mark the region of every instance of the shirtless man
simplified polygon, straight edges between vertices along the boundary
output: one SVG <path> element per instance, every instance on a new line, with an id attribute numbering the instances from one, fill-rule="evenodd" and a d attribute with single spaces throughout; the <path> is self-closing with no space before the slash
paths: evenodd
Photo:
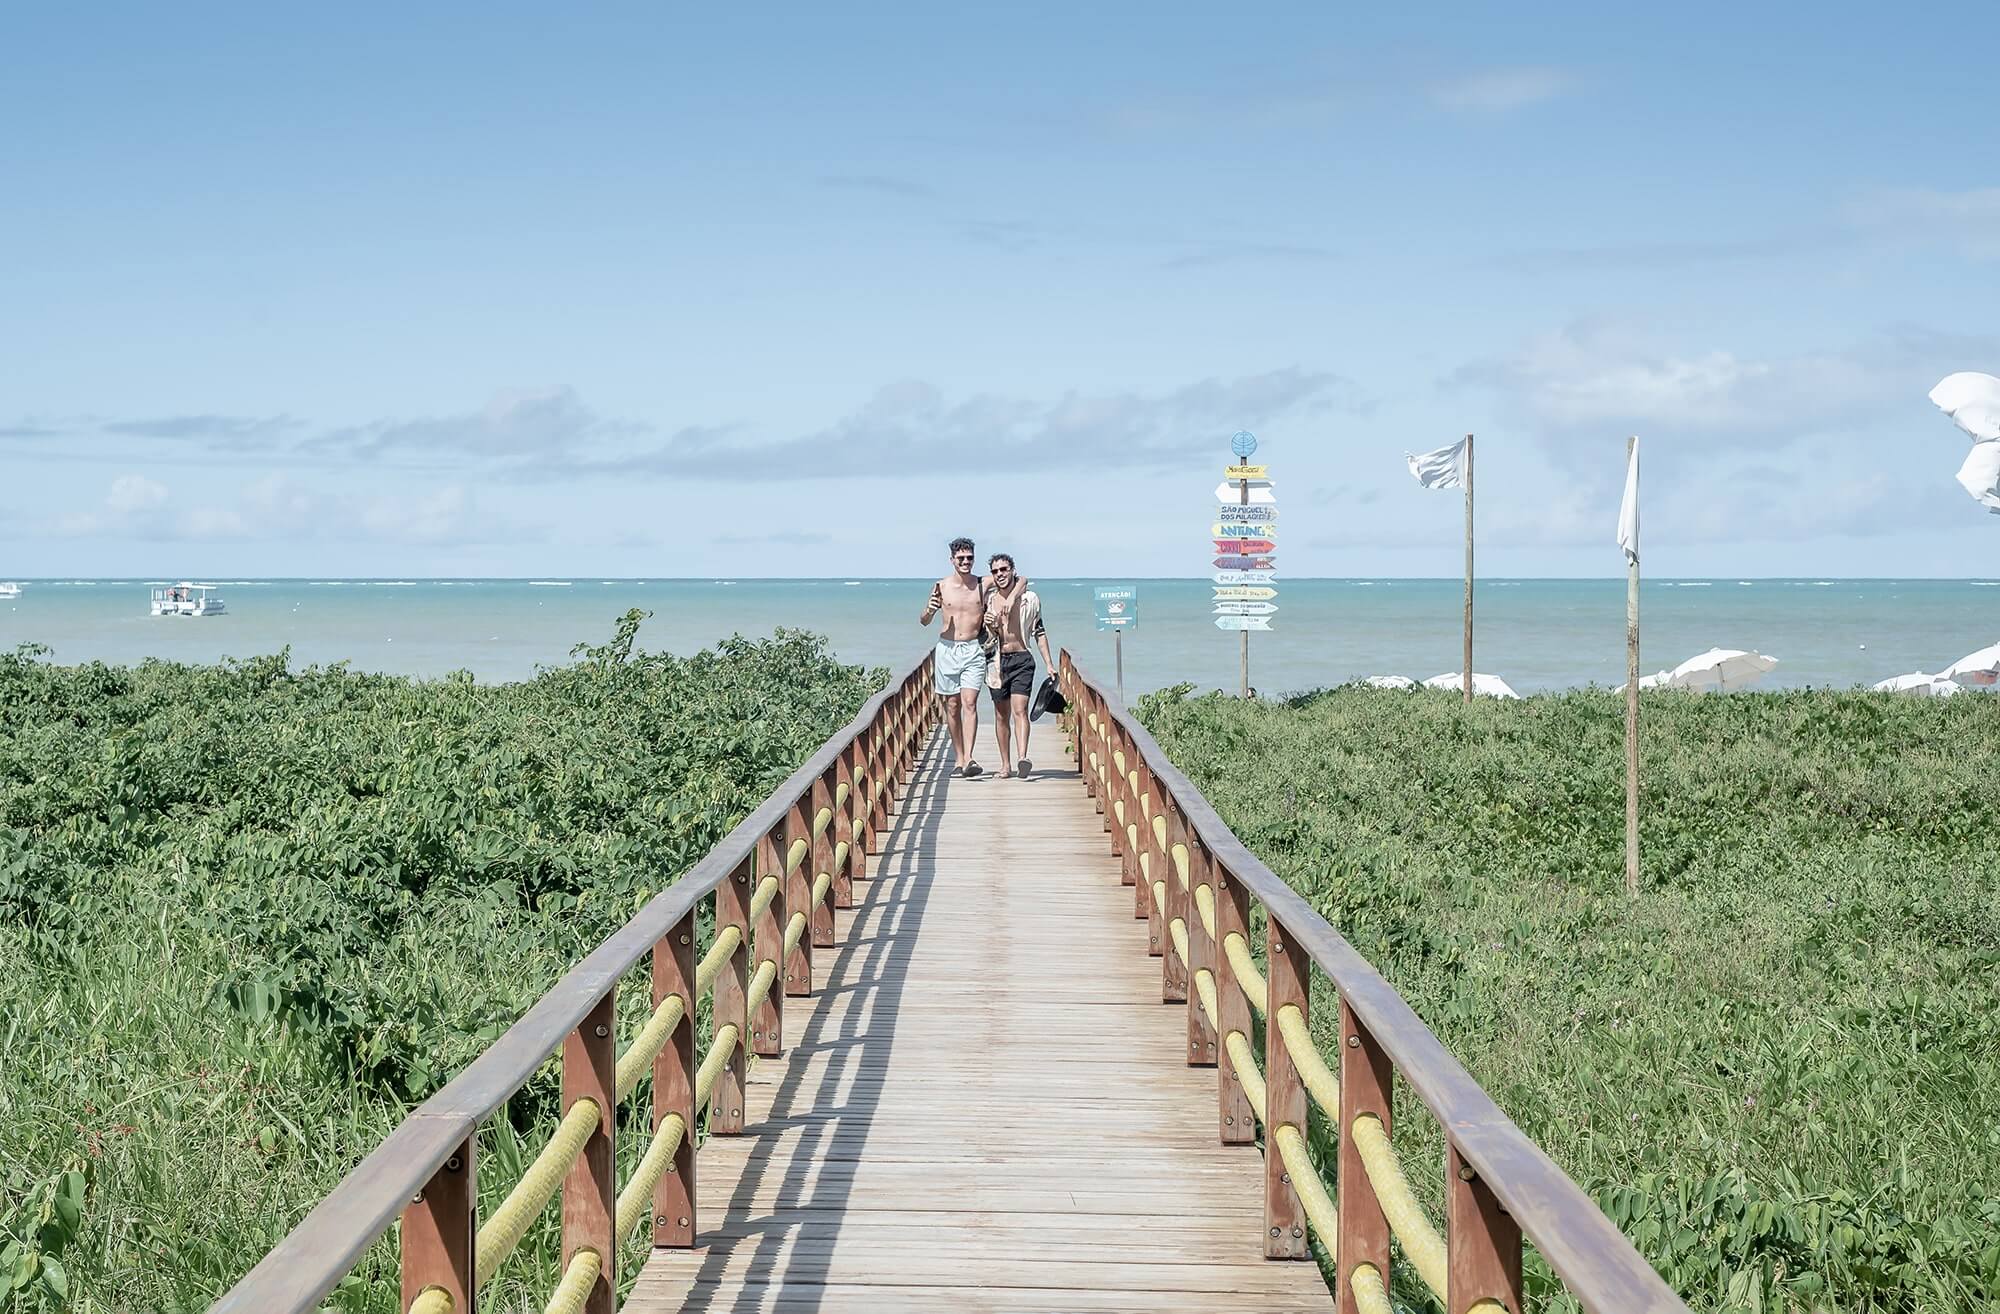
<path id="1" fill-rule="evenodd" d="M 1054 664 L 1042 619 L 1040 599 L 1016 570 L 1012 556 L 1002 553 L 990 558 L 989 592 L 986 613 L 986 627 L 999 636 L 999 651 L 986 680 L 992 696 L 1003 778 L 1015 775 L 1025 778 L 1033 766 L 1027 755 L 1030 730 L 1029 704 L 1035 688 L 1036 664 L 1027 642 L 1037 642 L 1045 665 L 1053 671 Z M 1013 763 L 1009 724 L 1013 740 L 1018 742 L 1018 767 Z"/>
<path id="2" fill-rule="evenodd" d="M 987 591 L 985 583 L 974 571 L 974 543 L 962 536 L 949 543 L 953 572 L 934 584 L 919 622 L 926 626 L 942 611 L 941 635 L 935 649 L 934 676 L 936 692 L 946 700 L 945 717 L 961 774 L 975 778 L 982 770 L 973 757 L 978 721 L 978 691 L 986 683 L 987 664 L 980 640 L 986 609 Z"/>

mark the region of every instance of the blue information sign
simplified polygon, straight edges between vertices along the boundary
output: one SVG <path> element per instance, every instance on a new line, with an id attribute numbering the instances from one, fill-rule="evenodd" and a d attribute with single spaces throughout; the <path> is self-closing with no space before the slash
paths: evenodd
<path id="1" fill-rule="evenodd" d="M 1095 612 L 1098 631 L 1131 628 L 1137 620 L 1136 586 L 1127 585 L 1100 585 L 1095 587 Z"/>

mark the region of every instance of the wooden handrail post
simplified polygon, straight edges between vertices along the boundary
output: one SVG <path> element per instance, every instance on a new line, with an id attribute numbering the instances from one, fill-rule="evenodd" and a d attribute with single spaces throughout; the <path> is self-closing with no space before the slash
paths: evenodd
<path id="1" fill-rule="evenodd" d="M 1339 1271 L 1336 1286 L 1339 1314 L 1361 1314 L 1352 1290 L 1351 1275 L 1359 1264 L 1370 1264 L 1386 1277 L 1389 1271 L 1389 1226 L 1351 1133 L 1355 1119 L 1371 1114 L 1381 1120 L 1385 1133 L 1392 1130 L 1392 1064 L 1362 1025 L 1343 998 L 1340 1005 L 1340 1125 L 1338 1133 L 1337 1207 L 1339 1235 L 1336 1250 Z"/>
<path id="2" fill-rule="evenodd" d="M 476 1314 L 474 1269 L 477 1187 L 474 1138 L 469 1137 L 452 1152 L 402 1214 L 401 1238 L 401 1309 L 405 1310 L 426 1288 L 442 1288 L 451 1298 L 453 1311 Z"/>
<path id="3" fill-rule="evenodd" d="M 1447 1223 L 1448 1273 L 1446 1309 L 1464 1311 L 1483 1299 L 1499 1302 L 1511 1314 L 1519 1314 L 1524 1309 L 1522 1238 L 1521 1228 L 1475 1171 L 1462 1159 L 1455 1144 L 1449 1147 L 1447 1157 Z"/>
<path id="4" fill-rule="evenodd" d="M 1163 966 L 1163 1001 L 1189 1003 L 1193 993 L 1192 970 L 1189 965 L 1200 924 L 1192 895 L 1195 870 L 1194 853 L 1179 809 L 1169 798 L 1165 803 L 1167 816 L 1166 861 L 1168 895 L 1167 918 L 1169 929 L 1176 919 L 1183 923 L 1188 955 L 1184 959 L 1174 945 L 1170 934 Z M 1189 880 L 1184 887 L 1180 878 L 1180 866 L 1173 857 L 1176 847 L 1185 854 Z M 1192 1007 L 1199 1008 L 1198 1001 Z"/>
<path id="5" fill-rule="evenodd" d="M 1126 805 L 1124 832 L 1129 851 L 1127 860 L 1133 871 L 1135 890 L 1134 915 L 1136 919 L 1152 921 L 1156 915 L 1151 887 L 1139 857 L 1153 846 L 1150 828 L 1140 802 L 1143 785 L 1142 766 L 1135 743 L 1127 736 L 1121 734 L 1125 759 L 1124 782 Z"/>
<path id="6" fill-rule="evenodd" d="M 854 779 L 855 745 L 851 744 L 837 756 L 834 768 L 835 798 L 839 798 L 841 787 L 845 785 L 846 797 L 834 806 L 834 818 L 831 834 L 835 849 L 842 857 L 834 874 L 833 903 L 836 908 L 853 908 L 853 881 L 862 875 L 862 855 L 857 841 L 855 784 Z"/>
<path id="7" fill-rule="evenodd" d="M 780 922 L 788 927 L 793 914 L 805 913 L 808 926 L 781 964 L 785 994 L 795 996 L 811 995 L 813 982 L 812 951 L 816 939 L 811 929 L 814 915 L 811 897 L 816 846 L 812 839 L 810 809 L 812 793 L 809 792 L 790 806 L 783 826 L 784 896 L 785 911 Z M 806 849 L 795 869 L 789 863 L 790 852 L 802 842 Z"/>
<path id="8" fill-rule="evenodd" d="M 1311 1253 L 1303 1205 L 1275 1140 L 1280 1126 L 1295 1127 L 1303 1137 L 1308 1129 L 1308 1096 L 1277 1020 L 1280 1009 L 1294 1005 L 1309 1016 L 1310 961 L 1307 951 L 1291 938 L 1275 915 L 1268 918 L 1268 950 L 1265 1046 L 1266 1118 L 1265 1155 L 1265 1251 L 1267 1259 L 1310 1259 Z"/>
<path id="9" fill-rule="evenodd" d="M 1125 822 L 1130 817 L 1132 805 L 1127 801 L 1128 788 L 1120 761 L 1129 761 L 1119 740 L 1117 729 L 1107 722 L 1102 724 L 1106 736 L 1103 760 L 1107 783 L 1105 823 L 1111 838 L 1112 851 L 1120 860 L 1121 884 L 1132 885 L 1137 882 L 1135 858 L 1128 843 Z"/>
<path id="10" fill-rule="evenodd" d="M 1166 960 L 1172 958 L 1171 939 L 1167 929 L 1166 901 L 1155 897 L 1155 886 L 1165 886 L 1168 898 L 1176 881 L 1172 873 L 1169 857 L 1158 842 L 1151 819 L 1161 814 L 1162 803 L 1149 767 L 1142 761 L 1135 764 L 1140 802 L 1137 819 L 1139 852 L 1142 856 L 1141 869 L 1145 882 L 1144 909 L 1149 931 L 1149 954 Z M 1163 983 L 1168 968 L 1163 963 Z"/>
<path id="11" fill-rule="evenodd" d="M 752 933 L 747 907 L 754 887 L 755 860 L 747 857 L 715 889 L 715 924 L 718 935 L 725 927 L 736 927 L 739 937 L 736 949 L 729 955 L 713 987 L 712 1030 L 719 1031 L 724 1025 L 734 1025 L 737 1033 L 733 1051 L 718 1076 L 709 1106 L 709 1128 L 713 1135 L 740 1135 L 744 1129 L 744 1087 L 750 1027 L 746 1006 Z"/>
<path id="12" fill-rule="evenodd" d="M 811 838 L 806 868 L 811 877 L 809 885 L 816 889 L 821 873 L 827 876 L 830 885 L 825 899 L 813 906 L 809 919 L 811 945 L 815 948 L 834 946 L 835 940 L 834 910 L 839 901 L 839 891 L 844 881 L 844 873 L 835 869 L 834 854 L 835 824 L 833 802 L 835 769 L 830 767 L 814 782 L 809 802 L 809 815 L 816 832 Z M 823 810 L 829 815 L 825 826 L 818 826 L 818 815 Z"/>
<path id="13" fill-rule="evenodd" d="M 784 977 L 783 929 L 787 914 L 788 895 L 784 853 L 784 823 L 759 838 L 756 845 L 757 872 L 753 890 L 767 878 L 774 877 L 779 881 L 777 894 L 754 919 L 753 974 L 765 961 L 776 961 L 780 977 L 750 1015 L 750 1049 L 753 1054 L 765 1057 L 780 1055 L 783 1044 L 783 1000 L 786 992 Z"/>
<path id="14" fill-rule="evenodd" d="M 1253 1036 L 1250 1008 L 1227 953 L 1216 953 L 1220 1060 L 1218 1066 L 1219 1138 L 1222 1144 L 1253 1144 L 1257 1134 L 1256 1118 L 1226 1043 L 1229 1033 L 1239 1032 L 1247 1038 Z M 1249 893 L 1222 865 L 1211 860 L 1208 864 L 1217 886 L 1218 945 L 1233 933 L 1249 938 Z"/>
<path id="15" fill-rule="evenodd" d="M 1180 874 L 1174 870 L 1174 832 L 1168 818 L 1172 809 L 1160 794 L 1160 784 L 1143 761 L 1137 773 L 1142 803 L 1138 820 L 1144 852 L 1152 855 L 1152 876 L 1154 883 L 1166 887 L 1163 900 L 1154 900 L 1151 890 L 1146 890 L 1147 932 L 1158 932 L 1160 963 L 1160 1003 L 1179 1004 L 1188 997 L 1188 980 L 1174 956 L 1174 935 L 1167 927 L 1174 918 L 1174 892 L 1180 889 Z M 1163 843 L 1156 820 L 1169 827 Z M 1179 971 L 1180 990 L 1173 989 Z"/>
<path id="16" fill-rule="evenodd" d="M 895 700 L 896 708 L 892 723 L 892 770 L 890 778 L 889 801 L 894 809 L 900 811 L 898 803 L 910 766 L 909 744 L 910 740 L 909 728 L 911 719 L 914 715 L 914 701 L 910 687 L 906 685 Z"/>
<path id="17" fill-rule="evenodd" d="M 669 1116 L 679 1115 L 684 1130 L 671 1166 L 660 1176 L 654 1189 L 652 1243 L 655 1248 L 691 1248 L 697 1230 L 695 1160 L 697 1133 L 694 1102 L 696 1071 L 695 1033 L 696 993 L 695 917 L 691 912 L 654 946 L 652 961 L 652 997 L 655 1010 L 669 997 L 678 996 L 684 1001 L 682 1014 L 669 1039 L 653 1059 L 651 1127 L 656 1135 Z"/>
<path id="18" fill-rule="evenodd" d="M 1090 700 L 1093 708 L 1092 714 L 1095 724 L 1090 730 L 1092 751 L 1096 754 L 1097 760 L 1093 774 L 1097 785 L 1097 793 L 1093 801 L 1105 831 L 1113 837 L 1112 848 L 1114 855 L 1120 852 L 1122 840 L 1113 819 L 1112 800 L 1116 797 L 1111 779 L 1112 771 L 1111 746 L 1101 700 L 1092 693 Z"/>
<path id="19" fill-rule="evenodd" d="M 875 758 L 875 727 L 872 723 L 857 736 L 854 747 L 855 798 L 857 841 L 864 856 L 880 853 L 876 812 L 874 807 L 875 787 L 879 779 L 879 768 Z"/>
<path id="20" fill-rule="evenodd" d="M 1221 985 L 1217 964 L 1218 950 L 1199 914 L 1199 907 L 1191 892 L 1187 909 L 1189 946 L 1187 1012 L 1188 1060 L 1190 1066 L 1214 1067 L 1219 1060 L 1219 1037 L 1208 1016 L 1195 983 L 1198 971 L 1205 970 L 1217 981 L 1218 1005 Z M 1212 905 L 1216 905 L 1211 864 L 1206 851 L 1183 823 L 1178 833 L 1188 852 L 1191 890 L 1209 889 Z"/>
<path id="21" fill-rule="evenodd" d="M 869 783 L 870 853 L 881 853 L 882 833 L 886 829 L 891 789 L 889 740 L 894 700 L 885 702 L 878 714 L 870 735 Z"/>
<path id="22" fill-rule="evenodd" d="M 618 1248 L 614 1228 L 616 1188 L 614 1169 L 614 1143 L 617 1107 L 615 1074 L 616 1040 L 614 1021 L 615 987 L 608 991 L 564 1041 L 562 1065 L 562 1105 L 565 1115 L 578 1100 L 594 1100 L 599 1112 L 598 1123 L 564 1181 L 562 1193 L 562 1263 L 565 1269 L 578 1250 L 596 1250 L 603 1265 L 584 1305 L 585 1314 L 615 1314 Z"/>

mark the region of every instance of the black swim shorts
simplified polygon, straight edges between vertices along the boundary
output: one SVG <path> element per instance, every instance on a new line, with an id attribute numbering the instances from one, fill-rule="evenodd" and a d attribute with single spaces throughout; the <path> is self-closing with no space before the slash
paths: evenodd
<path id="1" fill-rule="evenodd" d="M 1000 683 L 991 689 L 995 703 L 1003 702 L 1010 695 L 1030 696 L 1034 693 L 1035 659 L 1031 651 L 1000 653 Z"/>

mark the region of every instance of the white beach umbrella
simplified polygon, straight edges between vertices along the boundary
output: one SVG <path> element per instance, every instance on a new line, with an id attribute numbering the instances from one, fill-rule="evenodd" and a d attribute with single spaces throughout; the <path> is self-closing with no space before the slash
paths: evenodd
<path id="1" fill-rule="evenodd" d="M 1374 675 L 1365 678 L 1362 683 L 1371 687 L 1387 689 L 1413 689 L 1418 687 L 1418 682 L 1409 677 L 1397 675 Z"/>
<path id="2" fill-rule="evenodd" d="M 1960 685 L 1983 687 L 1990 687 L 2000 682 L 2000 644 L 1995 644 L 1968 654 L 1940 672 L 1938 678 L 1952 681 Z"/>
<path id="3" fill-rule="evenodd" d="M 1641 691 L 1666 686 L 1671 678 L 1670 673 L 1664 669 L 1653 674 L 1640 677 L 1638 684 Z M 1626 686 L 1621 683 L 1613 692 L 1622 693 Z"/>
<path id="4" fill-rule="evenodd" d="M 1474 672 L 1472 676 L 1473 689 L 1476 694 L 1505 699 L 1518 699 L 1519 695 L 1502 679 L 1494 675 Z M 1463 673 L 1454 672 L 1438 675 L 1424 681 L 1424 687 L 1432 689 L 1462 691 L 1464 684 Z"/>
<path id="5" fill-rule="evenodd" d="M 1877 682 L 1871 688 L 1876 691 L 1908 693 L 1917 696 L 1949 696 L 1960 691 L 1960 686 L 1941 675 L 1934 675 L 1921 672 L 1911 672 Z"/>
<path id="6" fill-rule="evenodd" d="M 2000 379 L 1985 373 L 1968 371 L 1950 374 L 1931 390 L 1929 398 L 1951 417 L 1958 426 L 1977 440 L 2000 440 Z"/>
<path id="7" fill-rule="evenodd" d="M 1668 674 L 1665 686 L 1703 692 L 1738 689 L 1753 683 L 1778 664 L 1777 659 L 1752 651 L 1715 648 L 1682 662 Z"/>
<path id="8" fill-rule="evenodd" d="M 1968 494 L 1993 514 L 2000 514 L 2000 439 L 1974 442 L 1955 477 Z"/>

